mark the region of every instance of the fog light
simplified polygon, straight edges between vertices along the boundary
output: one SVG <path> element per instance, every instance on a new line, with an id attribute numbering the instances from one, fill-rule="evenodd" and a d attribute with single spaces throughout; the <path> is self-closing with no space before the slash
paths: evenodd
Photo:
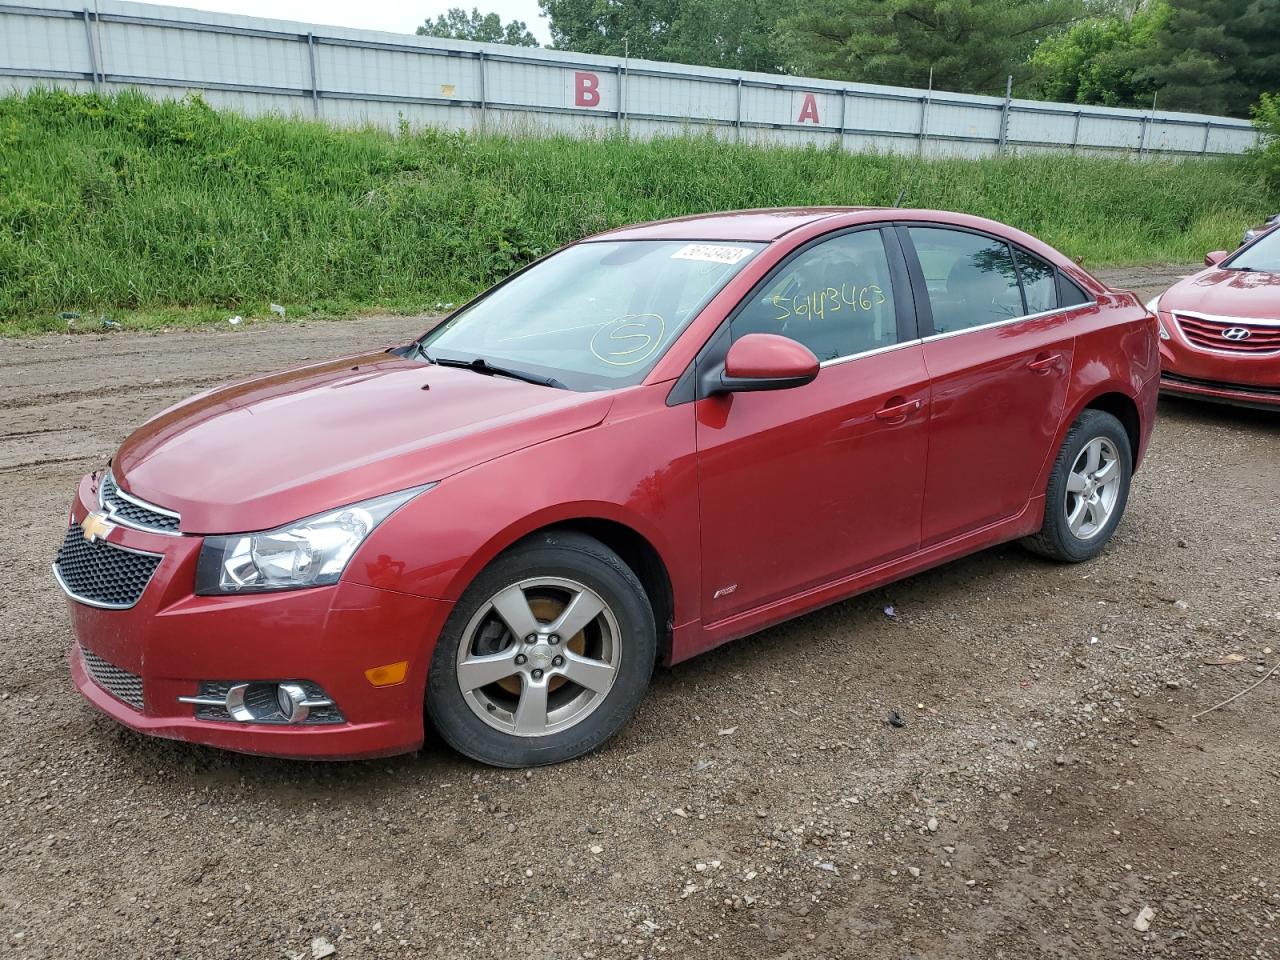
<path id="1" fill-rule="evenodd" d="M 276 697 L 281 713 L 289 724 L 300 723 L 307 718 L 310 707 L 307 696 L 302 687 L 295 683 L 280 683 L 277 688 Z M 327 700 L 324 705 L 329 705 Z"/>
<path id="2" fill-rule="evenodd" d="M 407 673 L 408 661 L 401 661 L 367 669 L 365 675 L 369 682 L 376 687 L 390 686 L 403 682 Z"/>
<path id="3" fill-rule="evenodd" d="M 324 724 L 345 722 L 343 716 L 332 700 L 318 684 L 304 680 L 243 682 L 235 681 L 202 681 L 198 696 L 179 696 L 178 701 L 194 705 L 196 719 L 265 724 Z"/>

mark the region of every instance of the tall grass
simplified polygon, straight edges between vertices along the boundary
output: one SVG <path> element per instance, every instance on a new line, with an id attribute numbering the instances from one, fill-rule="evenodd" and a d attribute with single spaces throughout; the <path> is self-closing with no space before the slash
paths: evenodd
<path id="1" fill-rule="evenodd" d="M 6 329 L 62 326 L 55 312 L 209 308 L 243 310 L 275 301 L 328 311 L 387 305 L 408 308 L 464 299 L 541 253 L 607 226 L 707 210 L 798 204 L 892 204 L 905 189 L 904 205 L 964 210 L 1015 224 L 1091 265 L 1192 259 L 1224 245 L 1278 203 L 1246 160 L 1234 159 L 1176 163 L 1050 156 L 931 160 L 822 150 L 735 146 L 707 138 L 579 139 L 341 130 L 291 119 L 251 119 L 211 110 L 200 100 L 157 102 L 133 93 L 110 97 L 40 91 L 0 99 L 0 317 Z"/>

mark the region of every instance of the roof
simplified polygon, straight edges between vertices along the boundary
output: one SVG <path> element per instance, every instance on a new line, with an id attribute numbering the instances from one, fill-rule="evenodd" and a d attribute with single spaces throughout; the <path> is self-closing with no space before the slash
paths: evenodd
<path id="1" fill-rule="evenodd" d="M 681 239 L 722 241 L 727 240 L 769 242 L 810 223 L 844 214 L 881 209 L 869 207 L 795 207 L 758 209 L 701 214 L 623 227 L 596 235 L 593 240 Z"/>

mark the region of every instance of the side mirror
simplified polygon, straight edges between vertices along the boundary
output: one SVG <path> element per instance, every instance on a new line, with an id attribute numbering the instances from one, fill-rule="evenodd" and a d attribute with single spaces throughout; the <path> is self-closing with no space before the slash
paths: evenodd
<path id="1" fill-rule="evenodd" d="M 794 340 L 778 335 L 757 333 L 746 335 L 735 341 L 728 350 L 718 384 L 712 384 L 711 392 L 741 392 L 786 389 L 805 385 L 813 381 L 819 373 L 819 361 L 808 348 Z"/>
<path id="2" fill-rule="evenodd" d="M 1228 256 L 1230 252 L 1223 250 L 1217 250 L 1207 253 L 1204 257 L 1204 263 L 1206 267 L 1211 267 L 1215 266 Z"/>

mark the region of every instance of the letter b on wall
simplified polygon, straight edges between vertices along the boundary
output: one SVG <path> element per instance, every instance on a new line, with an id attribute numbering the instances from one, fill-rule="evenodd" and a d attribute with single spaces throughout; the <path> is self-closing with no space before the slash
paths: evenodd
<path id="1" fill-rule="evenodd" d="M 600 105 L 601 99 L 599 88 L 599 78 L 597 74 L 583 71 L 578 71 L 573 74 L 574 105 L 578 107 L 596 107 Z"/>

